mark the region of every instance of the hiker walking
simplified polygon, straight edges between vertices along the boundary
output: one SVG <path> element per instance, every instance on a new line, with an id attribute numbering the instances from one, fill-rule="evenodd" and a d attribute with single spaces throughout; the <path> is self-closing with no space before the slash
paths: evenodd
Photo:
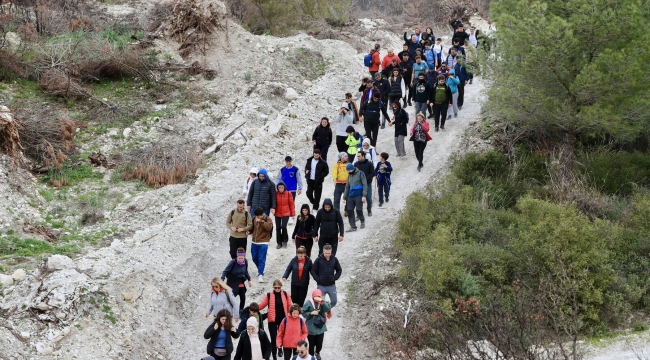
<path id="1" fill-rule="evenodd" d="M 274 213 L 276 205 L 276 198 L 275 194 L 276 190 L 275 185 L 268 176 L 266 169 L 260 169 L 255 180 L 254 179 L 250 186 L 247 201 L 248 211 L 253 211 L 260 207 L 264 213 L 264 214 L 269 215 Z"/>
<path id="2" fill-rule="evenodd" d="M 263 283 L 265 278 L 263 277 L 266 263 L 266 258 L 271 235 L 271 231 L 273 228 L 273 223 L 269 216 L 265 214 L 262 208 L 258 207 L 254 212 L 255 217 L 252 232 L 252 242 L 251 249 L 252 259 L 258 270 L 258 282 Z"/>
<path id="3" fill-rule="evenodd" d="M 289 311 L 292 304 L 291 298 L 287 292 L 282 290 L 283 282 L 277 279 L 273 281 L 273 290 L 265 294 L 261 302 L 259 302 L 259 307 L 261 311 L 268 306 L 267 317 L 269 334 L 271 339 L 275 339 L 272 342 L 272 351 L 273 359 L 276 359 L 276 339 L 280 322 L 290 313 Z"/>
<path id="4" fill-rule="evenodd" d="M 332 132 L 329 121 L 328 117 L 323 117 L 319 126 L 317 126 L 312 136 L 313 149 L 318 149 L 321 153 L 321 158 L 325 161 L 327 161 L 327 157 L 328 151 L 333 139 Z"/>
<path id="5" fill-rule="evenodd" d="M 327 162 L 321 158 L 321 151 L 318 149 L 314 149 L 312 157 L 308 158 L 305 167 L 305 176 L 307 180 L 307 196 L 313 207 L 313 210 L 318 210 L 322 193 L 322 187 L 324 179 L 329 175 L 329 168 Z"/>
<path id="6" fill-rule="evenodd" d="M 469 73 L 467 72 L 464 59 L 461 57 L 454 67 L 454 73 L 458 80 L 458 95 L 457 104 L 458 110 L 462 110 L 464 103 L 464 89 L 469 80 Z"/>
<path id="7" fill-rule="evenodd" d="M 315 240 L 318 240 L 319 252 L 321 255 L 326 244 L 330 244 L 330 248 L 333 249 L 334 254 L 336 254 L 338 243 L 344 241 L 344 223 L 340 212 L 334 208 L 330 198 L 326 198 L 323 203 L 323 208 L 318 211 L 315 220 L 314 230 Z M 346 166 L 353 166 L 351 163 Z"/>
<path id="8" fill-rule="evenodd" d="M 445 129 L 446 112 L 453 106 L 453 96 L 450 88 L 446 83 L 444 75 L 438 75 L 436 84 L 431 91 L 430 100 L 434 119 L 435 131 L 438 132 L 439 128 Z"/>
<path id="9" fill-rule="evenodd" d="M 255 180 L 257 177 L 258 168 L 252 167 L 249 172 L 249 176 L 245 179 L 242 191 L 242 195 L 243 197 L 247 197 L 249 190 L 250 185 L 254 179 Z"/>
<path id="10" fill-rule="evenodd" d="M 292 304 L 286 317 L 281 321 L 276 339 L 276 345 L 278 348 L 278 356 L 281 357 L 282 352 L 285 360 L 290 360 L 295 355 L 297 355 L 297 346 L 298 342 L 307 339 L 308 331 L 305 320 L 301 317 L 302 307 L 297 304 Z"/>
<path id="11" fill-rule="evenodd" d="M 214 277 L 211 282 L 211 288 L 210 305 L 205 316 L 207 318 L 211 315 L 215 316 L 220 310 L 224 309 L 228 310 L 232 314 L 238 314 L 239 304 L 238 300 L 232 292 L 232 288 L 226 284 L 223 280 L 218 277 Z M 237 317 L 235 321 L 239 321 Z"/>
<path id="12" fill-rule="evenodd" d="M 348 174 L 346 170 L 346 166 L 348 162 L 348 154 L 345 152 L 341 152 L 337 155 L 338 159 L 337 163 L 333 165 L 332 170 L 332 178 L 335 184 L 334 195 L 334 208 L 340 211 L 340 202 L 345 186 L 347 182 Z"/>
<path id="13" fill-rule="evenodd" d="M 417 170 L 420 171 L 423 166 L 423 154 L 426 147 L 428 141 L 433 140 L 428 133 L 429 131 L 429 124 L 425 118 L 425 116 L 423 113 L 419 113 L 415 122 L 410 131 L 411 136 L 409 141 L 413 141 L 415 154 L 418 161 L 418 165 Z"/>
<path id="14" fill-rule="evenodd" d="M 348 232 L 357 230 L 355 218 L 355 210 L 357 215 L 361 221 L 360 227 L 365 229 L 365 218 L 363 214 L 363 205 L 366 201 L 367 188 L 367 181 L 364 173 L 357 168 L 352 164 L 348 164 L 346 168 L 348 174 L 348 180 L 345 187 L 343 195 L 343 202 L 346 203 L 346 211 L 350 226 Z"/>
<path id="15" fill-rule="evenodd" d="M 366 137 L 370 138 L 371 145 L 375 146 L 377 141 L 380 124 L 380 118 L 382 113 L 386 119 L 388 116 L 386 109 L 380 99 L 380 93 L 376 92 L 372 96 L 372 100 L 363 104 L 360 109 L 360 119 L 364 124 L 364 128 L 366 132 Z"/>
<path id="16" fill-rule="evenodd" d="M 406 96 L 406 89 L 404 80 L 401 74 L 400 69 L 393 69 L 388 80 L 390 85 L 390 90 L 388 99 L 391 104 L 396 101 Z"/>
<path id="17" fill-rule="evenodd" d="M 301 207 L 297 222 L 292 235 L 292 239 L 295 243 L 296 249 L 305 248 L 307 256 L 311 258 L 311 253 L 314 241 L 314 236 L 315 216 L 311 214 L 310 208 L 308 204 L 303 204 Z"/>
<path id="18" fill-rule="evenodd" d="M 217 314 L 212 325 L 211 323 L 204 333 L 204 339 L 210 339 L 207 345 L 207 354 L 213 356 L 215 360 L 229 360 L 234 348 L 232 340 L 234 338 L 239 338 L 240 335 L 233 325 L 233 318 L 231 313 L 227 309 L 222 309 Z"/>
<path id="19" fill-rule="evenodd" d="M 232 259 L 237 258 L 237 248 L 243 248 L 245 254 L 247 246 L 247 233 L 252 229 L 253 225 L 252 217 L 249 212 L 245 208 L 245 201 L 242 199 L 238 199 L 236 209 L 231 211 L 227 217 L 226 221 L 226 225 L 230 231 L 229 244 L 229 253 Z"/>
<path id="20" fill-rule="evenodd" d="M 271 343 L 265 331 L 258 326 L 258 322 L 256 318 L 252 317 L 247 320 L 247 330 L 240 335 L 240 339 L 233 360 L 269 360 L 271 355 Z"/>
<path id="21" fill-rule="evenodd" d="M 348 125 L 356 124 L 359 120 L 359 112 L 358 107 L 355 101 L 352 96 L 353 95 L 349 92 L 345 94 L 345 102 L 343 103 L 342 107 L 346 107 L 343 105 L 347 104 L 347 106 L 348 112 L 352 114 L 353 118 L 353 123 Z M 338 126 L 337 129 L 337 136 L 339 135 L 338 132 Z M 341 130 L 345 130 L 345 126 L 344 128 Z M 340 149 L 339 152 L 341 151 Z"/>
<path id="22" fill-rule="evenodd" d="M 248 319 L 252 317 L 256 318 L 257 321 L 260 327 L 263 328 L 263 321 L 267 318 L 267 314 L 265 312 L 264 314 L 260 313 L 259 304 L 255 302 L 251 302 L 249 306 L 246 307 L 240 311 L 240 322 L 237 331 L 241 333 L 246 330 L 246 324 Z"/>
<path id="23" fill-rule="evenodd" d="M 364 173 L 366 181 L 366 195 L 367 213 L 370 218 L 372 215 L 372 199 L 373 195 L 372 184 L 375 174 L 375 167 L 372 161 L 367 158 L 367 154 L 362 150 L 357 153 L 357 161 L 354 165 L 355 167 Z M 348 208 L 348 211 L 352 210 Z M 362 222 L 363 225 L 363 219 Z"/>
<path id="24" fill-rule="evenodd" d="M 293 303 L 303 304 L 307 296 L 310 279 L 310 274 L 313 263 L 311 259 L 307 256 L 307 252 L 304 246 L 302 246 L 297 249 L 297 254 L 289 263 L 283 275 L 283 281 L 286 281 L 291 274 L 291 298 Z"/>
<path id="25" fill-rule="evenodd" d="M 392 103 L 393 115 L 392 120 L 389 124 L 389 126 L 395 126 L 394 139 L 397 156 L 400 157 L 406 156 L 404 140 L 407 135 L 408 129 L 407 129 L 409 118 L 408 114 L 400 105 L 399 100 Z"/>
<path id="26" fill-rule="evenodd" d="M 336 134 L 336 144 L 338 152 L 343 152 L 347 151 L 346 138 L 347 140 L 348 135 L 346 131 L 347 128 L 353 125 L 354 118 L 346 102 L 341 105 L 339 112 L 336 119 L 337 123 Z M 356 103 L 354 106 L 356 107 Z"/>
<path id="27" fill-rule="evenodd" d="M 346 151 L 348 155 L 348 163 L 352 163 L 358 150 L 361 146 L 362 140 L 363 142 L 363 137 L 357 132 L 353 126 L 348 126 L 346 129 L 347 137 L 345 142 L 347 146 Z"/>
<path id="28" fill-rule="evenodd" d="M 427 101 L 429 100 L 430 92 L 430 85 L 425 79 L 426 76 L 424 71 L 418 74 L 414 86 L 414 94 L 413 99 L 415 103 L 415 110 L 416 114 L 421 113 L 426 114 L 427 108 Z"/>
<path id="29" fill-rule="evenodd" d="M 321 358 L 320 354 L 323 346 L 324 335 L 327 330 L 326 320 L 328 312 L 332 309 L 332 304 L 328 301 L 324 301 L 322 291 L 316 288 L 312 293 L 311 298 L 303 305 L 302 314 L 306 320 L 308 332 L 309 354 L 320 360 Z"/>
<path id="30" fill-rule="evenodd" d="M 384 113 L 384 117 L 383 119 L 381 128 L 383 129 L 385 126 L 385 122 L 388 117 L 386 114 L 386 108 L 388 101 L 391 88 L 389 81 L 385 78 L 381 72 L 375 74 L 375 85 L 379 91 L 380 97 L 380 104 L 383 109 L 382 113 Z"/>
<path id="31" fill-rule="evenodd" d="M 295 208 L 293 196 L 287 191 L 286 192 L 284 182 L 277 183 L 276 192 L 276 208 L 275 215 L 276 235 L 277 245 L 276 249 L 287 248 L 288 240 L 289 238 L 287 226 L 290 219 L 295 219 Z"/>
<path id="32" fill-rule="evenodd" d="M 455 75 L 455 70 L 451 67 L 446 83 L 451 90 L 452 98 L 452 107 L 448 107 L 447 116 L 447 120 L 451 120 L 452 109 L 453 111 L 454 118 L 457 118 L 459 109 L 458 106 L 458 98 L 459 94 L 458 92 L 458 88 L 460 81 Z"/>
<path id="33" fill-rule="evenodd" d="M 377 178 L 377 182 L 379 197 L 379 207 L 383 206 L 385 196 L 385 202 L 389 202 L 389 197 L 391 182 L 391 174 L 393 170 L 392 165 L 388 162 L 389 154 L 385 152 L 382 152 L 379 157 L 380 159 L 379 163 L 375 166 L 375 171 Z"/>
<path id="34" fill-rule="evenodd" d="M 296 195 L 300 195 L 302 192 L 303 185 L 299 168 L 292 165 L 292 157 L 287 155 L 285 158 L 285 166 L 280 169 L 275 179 L 275 183 L 283 182 L 285 185 L 285 189 L 290 192 L 294 200 L 295 200 Z M 290 220 L 289 224 L 293 223 Z"/>
<path id="35" fill-rule="evenodd" d="M 243 247 L 237 248 L 237 255 L 236 259 L 232 259 L 228 264 L 224 270 L 221 277 L 222 280 L 226 280 L 226 284 L 231 288 L 235 297 L 239 297 L 239 309 L 234 309 L 237 311 L 243 309 L 245 303 L 246 285 L 247 280 L 249 287 L 252 287 L 251 277 L 248 271 L 248 262 L 245 258 L 246 253 Z M 239 312 L 233 312 L 233 314 L 237 314 Z"/>
<path id="36" fill-rule="evenodd" d="M 369 54 L 364 57 L 364 65 L 369 68 L 369 72 L 373 77 L 376 72 L 381 71 L 381 64 L 380 51 L 381 45 L 377 43 L 369 52 Z"/>
<path id="37" fill-rule="evenodd" d="M 342 273 L 342 269 L 338 260 L 332 252 L 332 247 L 330 244 L 326 244 L 322 252 L 313 263 L 311 274 L 317 284 L 317 288 L 322 291 L 323 296 L 328 294 L 333 308 L 337 302 L 336 282 L 340 277 Z"/>

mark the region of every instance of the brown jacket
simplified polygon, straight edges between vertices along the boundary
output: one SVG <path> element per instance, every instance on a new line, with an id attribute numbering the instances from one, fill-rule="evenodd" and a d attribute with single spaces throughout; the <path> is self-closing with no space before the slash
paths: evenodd
<path id="1" fill-rule="evenodd" d="M 226 225 L 229 230 L 231 227 L 242 228 L 245 230 L 242 232 L 235 232 L 230 229 L 230 236 L 234 238 L 241 238 L 239 239 L 247 238 L 246 232 L 251 230 L 253 226 L 253 219 L 250 213 L 249 214 L 245 208 L 241 213 L 236 210 L 229 212 L 226 221 Z"/>
<path id="2" fill-rule="evenodd" d="M 253 218 L 252 241 L 254 243 L 270 243 L 271 234 L 270 232 L 273 228 L 273 222 L 268 215 L 262 215 L 262 222 L 257 222 L 256 218 Z"/>

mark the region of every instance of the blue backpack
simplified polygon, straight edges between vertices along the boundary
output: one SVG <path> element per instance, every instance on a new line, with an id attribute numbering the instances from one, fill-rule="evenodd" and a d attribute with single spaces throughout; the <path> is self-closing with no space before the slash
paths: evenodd
<path id="1" fill-rule="evenodd" d="M 371 67 L 373 64 L 372 56 L 373 54 L 371 53 L 369 53 L 364 56 L 364 66 L 369 67 Z"/>
<path id="2" fill-rule="evenodd" d="M 359 134 L 359 144 L 357 144 L 357 148 L 360 149 L 363 147 L 363 143 L 364 139 L 363 135 Z"/>

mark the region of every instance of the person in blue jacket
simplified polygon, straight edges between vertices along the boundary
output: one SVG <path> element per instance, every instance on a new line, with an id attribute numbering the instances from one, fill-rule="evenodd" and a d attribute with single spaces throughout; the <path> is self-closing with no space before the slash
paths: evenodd
<path id="1" fill-rule="evenodd" d="M 375 169 L 375 173 L 377 177 L 377 183 L 379 195 L 379 207 L 383 206 L 384 200 L 384 195 L 387 203 L 389 201 L 389 197 L 391 182 L 390 177 L 393 170 L 391 164 L 387 161 L 389 157 L 389 154 L 385 152 L 382 152 L 379 158 L 380 160 Z"/>
<path id="2" fill-rule="evenodd" d="M 458 91 L 458 99 L 457 103 L 458 105 L 458 109 L 461 110 L 464 103 L 464 88 L 467 83 L 469 79 L 469 74 L 466 70 L 464 58 L 461 58 L 456 64 L 454 68 L 455 74 L 459 80 Z"/>
<path id="3" fill-rule="evenodd" d="M 285 167 L 281 168 L 276 176 L 275 183 L 283 182 L 287 191 L 291 192 L 294 200 L 295 200 L 296 195 L 300 195 L 302 191 L 303 185 L 301 177 L 301 173 L 298 167 L 292 165 L 292 156 L 285 156 Z M 289 224 L 293 223 L 292 219 L 290 219 Z"/>
<path id="4" fill-rule="evenodd" d="M 455 75 L 455 70 L 450 68 L 448 77 L 446 82 L 451 91 L 452 95 L 452 105 L 454 106 L 448 108 L 447 115 L 447 120 L 451 120 L 452 109 L 453 111 L 454 118 L 457 118 L 458 112 L 458 86 L 460 83 L 459 79 Z"/>

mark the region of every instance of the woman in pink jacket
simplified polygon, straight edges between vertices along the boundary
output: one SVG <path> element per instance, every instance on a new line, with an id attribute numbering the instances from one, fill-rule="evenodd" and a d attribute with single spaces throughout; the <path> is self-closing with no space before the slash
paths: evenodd
<path id="1" fill-rule="evenodd" d="M 295 219 L 296 214 L 294 201 L 291 192 L 286 190 L 286 186 L 281 180 L 276 187 L 276 199 L 275 218 L 277 249 L 283 248 L 287 248 L 287 244 L 289 238 L 287 226 L 290 218 Z"/>
<path id="2" fill-rule="evenodd" d="M 414 141 L 414 147 L 416 158 L 418 161 L 418 165 L 417 170 L 420 171 L 423 166 L 423 154 L 426 147 L 428 141 L 433 140 L 429 134 L 430 127 L 428 121 L 423 113 L 418 113 L 417 118 L 412 127 L 410 131 L 410 141 Z"/>
<path id="3" fill-rule="evenodd" d="M 278 356 L 281 357 L 282 350 L 284 353 L 284 360 L 290 360 L 292 356 L 297 354 L 297 343 L 302 340 L 306 339 L 308 335 L 308 331 L 305 320 L 301 318 L 302 308 L 297 304 L 293 304 L 290 309 L 290 315 L 284 318 L 280 324 L 279 332 L 276 338 L 276 344 L 278 349 Z"/>

